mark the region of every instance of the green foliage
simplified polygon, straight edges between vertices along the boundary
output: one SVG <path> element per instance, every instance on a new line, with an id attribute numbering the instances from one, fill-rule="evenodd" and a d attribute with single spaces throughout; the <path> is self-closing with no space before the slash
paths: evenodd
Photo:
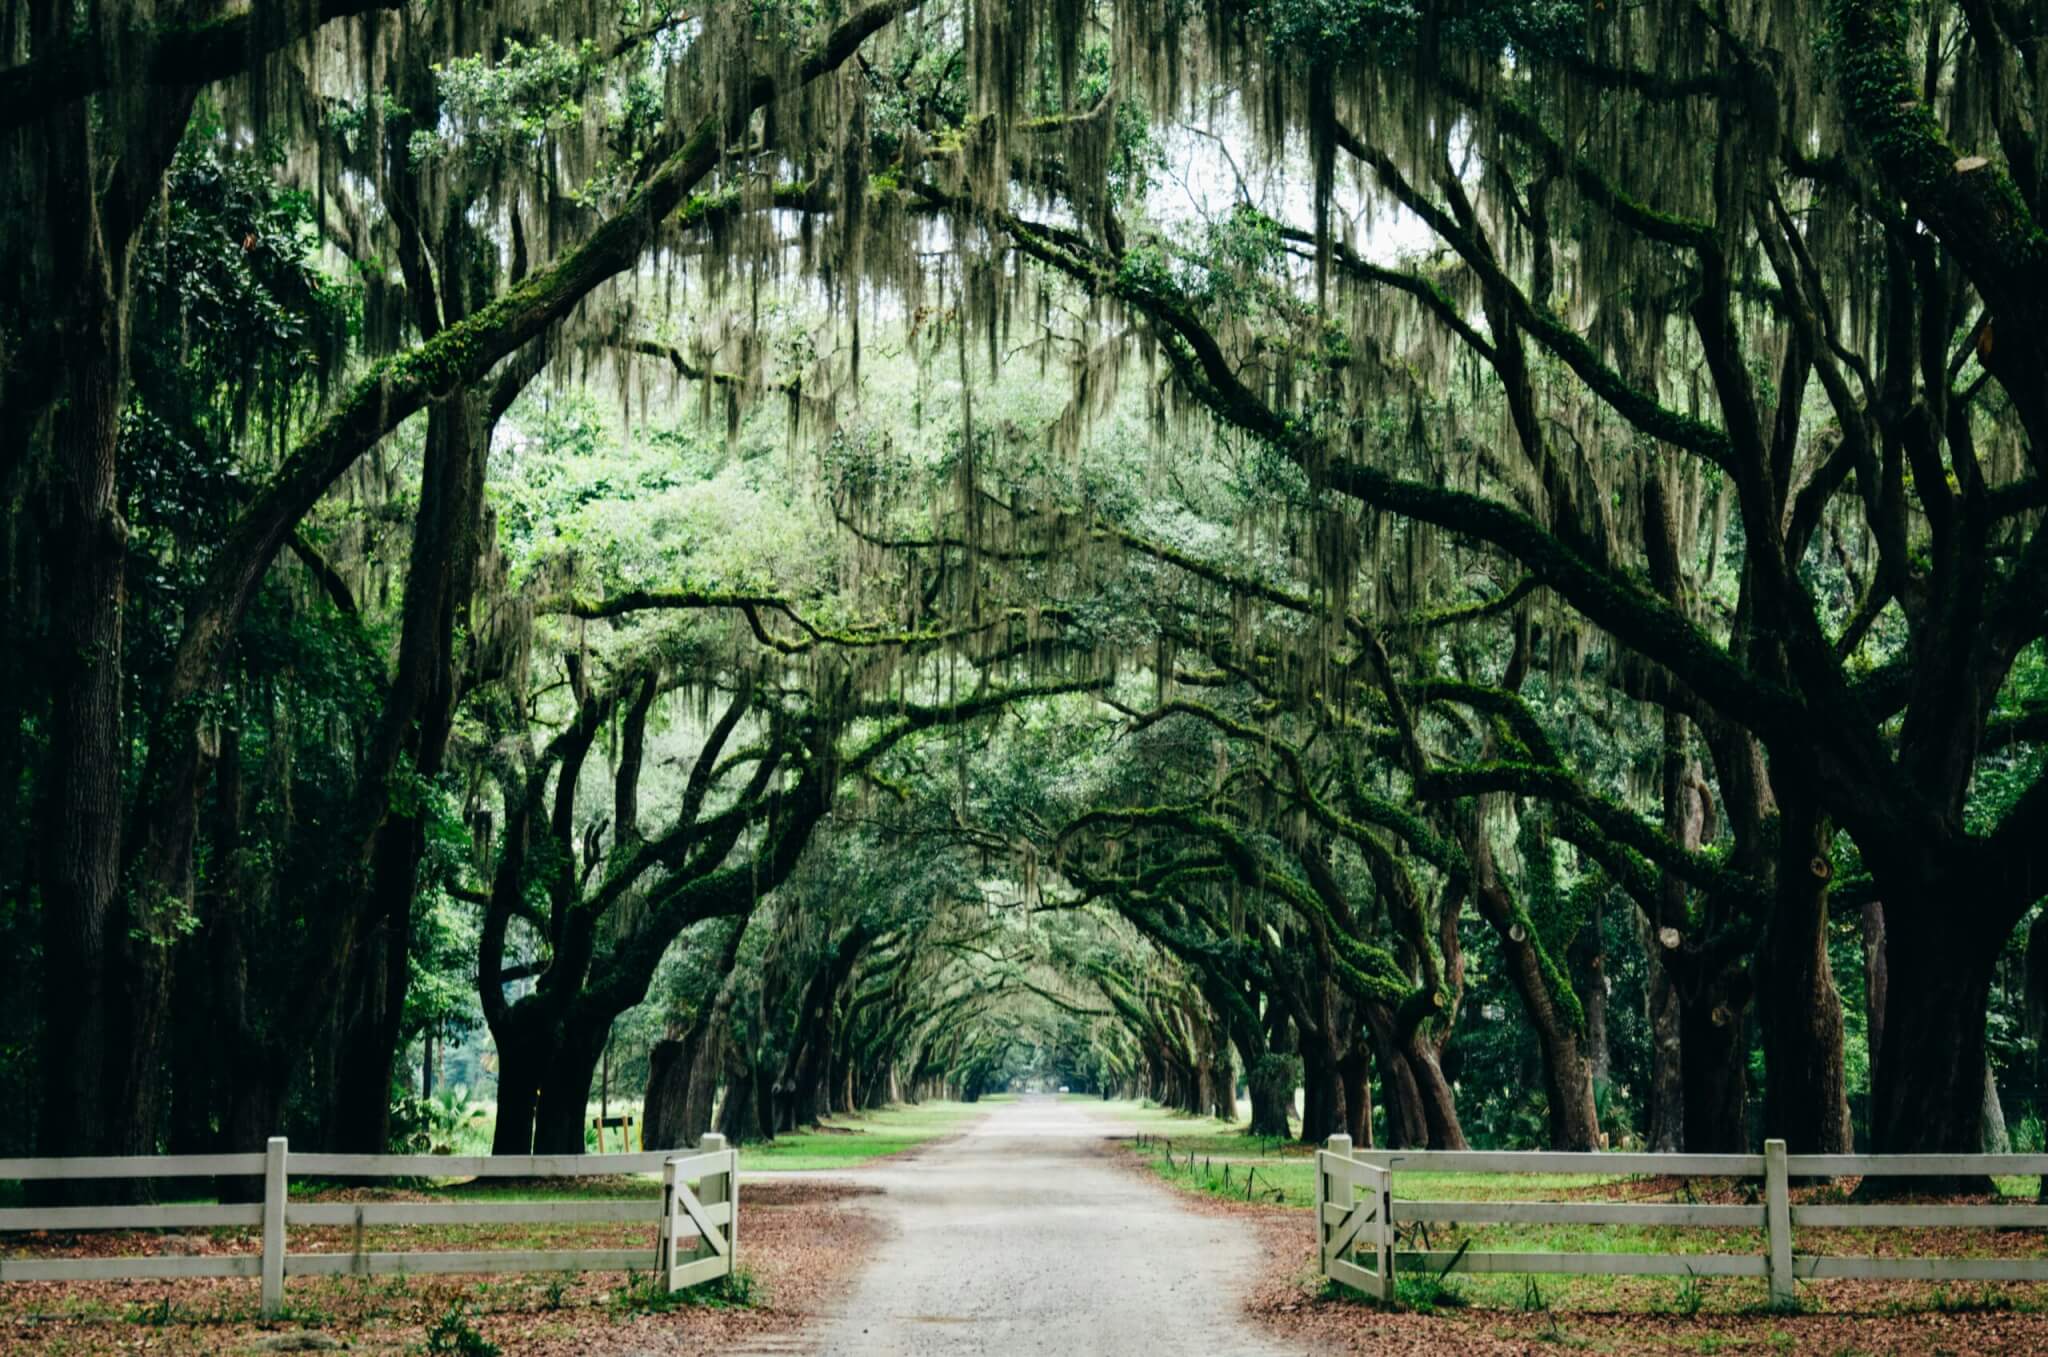
<path id="1" fill-rule="evenodd" d="M 1456 1282 L 1446 1276 L 1429 1273 L 1397 1273 L 1395 1277 L 1395 1303 L 1397 1307 L 1430 1316 L 1444 1310 L 1463 1308 L 1471 1302 Z"/>
<path id="2" fill-rule="evenodd" d="M 431 1354 L 445 1354 L 449 1357 L 500 1357 L 501 1347 L 485 1338 L 474 1326 L 466 1309 L 457 1301 L 429 1327 L 426 1334 L 426 1351 Z"/>
<path id="3" fill-rule="evenodd" d="M 629 1273 L 626 1282 L 611 1298 L 612 1309 L 621 1314 L 664 1314 L 680 1309 L 704 1308 L 720 1310 L 753 1308 L 761 1303 L 758 1284 L 750 1270 L 736 1267 L 732 1273 L 677 1291 L 670 1291 L 660 1274 Z"/>
<path id="4" fill-rule="evenodd" d="M 583 118 L 583 88 L 600 67 L 597 46 L 587 41 L 571 48 L 544 36 L 531 44 L 513 40 L 492 56 L 459 57 L 436 67 L 442 124 L 435 128 L 414 130 L 407 149 L 415 162 L 459 154 L 484 163 L 506 155 L 540 152 L 549 138 L 575 128 Z"/>
<path id="5" fill-rule="evenodd" d="M 397 1153 L 455 1153 L 466 1133 L 480 1126 L 490 1115 L 489 1109 L 474 1101 L 465 1085 L 455 1085 L 438 1091 L 427 1097 L 420 1097 L 408 1091 L 394 1100 L 392 1112 L 392 1152 Z"/>

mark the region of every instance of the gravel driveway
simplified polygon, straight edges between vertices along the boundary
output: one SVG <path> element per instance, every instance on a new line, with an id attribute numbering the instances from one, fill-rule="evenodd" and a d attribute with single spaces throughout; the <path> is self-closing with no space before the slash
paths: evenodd
<path id="1" fill-rule="evenodd" d="M 845 1354 L 1114 1354 L 1276 1357 L 1290 1349 L 1274 1346 L 1239 1313 L 1243 1290 L 1261 1265 L 1255 1235 L 1224 1217 L 1190 1211 L 1170 1189 L 1108 1161 L 1100 1145 L 1116 1124 L 1088 1103 L 1040 1098 L 997 1105 L 965 1134 L 909 1160 L 847 1175 L 885 1188 L 855 1208 L 877 1215 L 885 1234 L 838 1313 L 823 1326 L 814 1350 L 835 1357 Z"/>

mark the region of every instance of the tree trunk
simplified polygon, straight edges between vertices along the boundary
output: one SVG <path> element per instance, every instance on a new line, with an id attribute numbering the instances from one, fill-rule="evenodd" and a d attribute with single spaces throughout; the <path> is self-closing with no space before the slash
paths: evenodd
<path id="1" fill-rule="evenodd" d="M 1966 884 L 1958 881 L 1928 891 L 1918 908 L 1888 908 L 1885 917 L 1887 985 L 1884 1026 L 1872 1103 L 1873 1153 L 1976 1152 L 1982 1138 L 1986 1016 L 1995 963 L 2002 940 L 1972 925 L 1955 903 L 1970 898 Z M 1945 1190 L 1922 1180 L 1915 1191 Z M 1887 893 L 1888 906 L 1905 897 L 1897 891 Z"/>
<path id="2" fill-rule="evenodd" d="M 118 1068 L 128 1039 L 112 1040 L 122 1021 L 109 981 L 121 951 L 122 697 L 125 527 L 115 505 L 115 461 L 121 394 L 119 318 L 113 298 L 99 291 L 87 274 L 68 325 L 59 333 L 66 387 L 55 418 L 51 511 L 44 532 L 51 627 L 45 664 L 51 695 L 50 755 L 39 849 L 45 1005 L 40 1063 L 43 1092 L 36 1146 L 42 1156 L 153 1153 L 154 1126 L 138 1126 L 114 1092 L 128 1081 Z M 67 230 L 91 231 L 89 203 Z M 79 1199 L 99 1191 L 93 1185 L 80 1192 L 54 1190 Z M 109 1195 L 134 1195 L 126 1183 Z M 74 190 L 86 197 L 89 179 Z M 85 176 L 83 164 L 66 171 Z"/>
<path id="3" fill-rule="evenodd" d="M 1649 1032 L 1651 1069 L 1646 1136 L 1646 1150 L 1668 1154 L 1685 1149 L 1685 1092 L 1682 1052 L 1682 1007 L 1654 921 L 1644 920 L 1641 930 L 1647 966 L 1647 1024 Z"/>
<path id="4" fill-rule="evenodd" d="M 1585 1015 L 1585 1042 L 1590 1077 L 1597 1097 L 1612 1083 L 1612 1061 L 1608 1019 L 1609 982 L 1607 976 L 1602 913 L 1597 896 L 1592 913 L 1581 932 L 1576 951 L 1583 982 L 1577 984 Z"/>
<path id="5" fill-rule="evenodd" d="M 1386 1003 L 1374 1002 L 1363 1005 L 1368 1026 L 1372 1034 L 1372 1050 L 1380 1071 L 1380 1084 L 1387 1111 L 1386 1142 L 1391 1148 L 1426 1148 L 1429 1144 L 1429 1130 L 1416 1080 L 1405 1045 L 1397 1040 L 1395 1012 Z"/>
<path id="6" fill-rule="evenodd" d="M 591 1090 L 610 1035 L 611 1019 L 575 1016 L 563 1024 L 560 1040 L 546 1066 L 534 1118 L 535 1154 L 582 1154 L 586 1147 L 585 1131 Z"/>
<path id="7" fill-rule="evenodd" d="M 1862 941 L 1865 971 L 1865 1002 L 1867 1055 L 1871 1087 L 1874 1091 L 1879 1075 L 1879 1057 L 1883 1043 L 1888 985 L 1885 916 L 1882 900 L 1870 900 L 1862 908 Z"/>
<path id="8" fill-rule="evenodd" d="M 1326 1025 L 1318 1028 L 1302 1028 L 1300 1035 L 1300 1054 L 1302 1059 L 1303 1105 L 1300 1139 L 1303 1144 L 1320 1145 L 1333 1135 L 1345 1133 L 1349 1122 L 1339 1068 L 1338 1055 L 1328 1034 L 1330 1017 L 1326 1003 L 1324 1016 Z"/>
<path id="9" fill-rule="evenodd" d="M 1290 1113 L 1295 1083 L 1295 1062 L 1277 1053 L 1269 1052 L 1256 1059 L 1247 1061 L 1247 1082 L 1251 1116 L 1249 1131 L 1254 1136 L 1285 1138 L 1290 1134 Z"/>
<path id="10" fill-rule="evenodd" d="M 491 1153 L 495 1155 L 526 1155 L 535 1152 L 534 1135 L 539 1092 L 543 1078 L 545 1053 L 535 1049 L 524 1040 L 506 1040 L 504 1034 L 495 1033 L 499 1057 L 498 1101 Z M 527 1023 L 517 1023 L 510 1028 L 524 1038 Z"/>
<path id="11" fill-rule="evenodd" d="M 1676 970 L 1683 960 L 1676 953 L 1692 928 L 1686 883 L 1673 872 L 1661 871 L 1654 906 L 1642 920 L 1640 931 L 1646 956 L 1648 1017 L 1651 1039 L 1651 1080 L 1647 1134 L 1648 1148 L 1657 1153 L 1694 1148 L 1687 1140 L 1687 1101 L 1684 999 Z M 1701 779 L 1687 744 L 1685 719 L 1676 711 L 1668 708 L 1663 712 L 1660 741 L 1661 801 L 1664 832 L 1685 851 L 1696 851 L 1707 833 L 1705 808 L 1694 787 Z M 1682 598 L 1676 567 L 1676 535 L 1661 480 L 1653 479 L 1646 484 L 1652 560 L 1663 564 L 1662 592 L 1676 604 Z M 1729 740 L 1713 746 L 1717 760 L 1749 760 L 1753 747 L 1743 741 Z M 1752 760 L 1735 765 L 1743 775 L 1751 772 Z"/>
<path id="12" fill-rule="evenodd" d="M 696 1072 L 695 1028 L 683 1038 L 659 1040 L 650 1050 L 648 1079 L 643 1099 L 641 1134 L 643 1147 L 650 1150 L 687 1148 L 690 1144 L 685 1127 L 690 1088 Z"/>
<path id="13" fill-rule="evenodd" d="M 224 1153 L 262 1152 L 271 1137 L 284 1134 L 285 1111 L 290 1083 L 290 1061 L 278 1052 L 245 1049 L 231 1071 L 223 1117 L 221 1148 Z M 218 1186 L 222 1200 L 243 1202 L 263 1200 L 264 1184 L 260 1174 L 220 1179 Z"/>
<path id="14" fill-rule="evenodd" d="M 440 775 L 453 729 L 458 683 L 457 638 L 466 630 L 478 559 L 482 550 L 483 486 L 493 422 L 485 395 L 465 390 L 430 407 L 419 506 L 408 564 L 397 671 L 358 796 L 367 840 L 366 902 L 341 902 L 366 914 L 338 986 L 342 1034 L 329 1143 L 337 1152 L 382 1153 L 387 1148 L 391 1089 L 410 981 L 411 917 L 426 843 L 427 815 L 418 792 L 393 785 L 405 772 L 424 780 Z M 444 294 L 456 291 L 452 279 L 443 279 Z"/>
<path id="15" fill-rule="evenodd" d="M 409 886 L 401 894 L 388 872 L 405 872 L 408 881 L 418 862 L 400 842 L 403 832 L 379 835 L 378 855 L 404 858 L 401 864 L 382 864 L 373 875 L 374 917 L 364 935 L 359 935 L 338 987 L 348 999 L 333 1020 L 338 1024 L 335 1071 L 325 1143 L 333 1153 L 383 1154 L 389 1150 L 391 1105 L 406 993 L 409 987 L 412 893 Z"/>
<path id="16" fill-rule="evenodd" d="M 735 1066 L 728 1074 L 717 1120 L 718 1131 L 733 1145 L 749 1143 L 761 1138 L 754 1079 L 751 1068 Z"/>
<path id="17" fill-rule="evenodd" d="M 1423 1034 L 1418 1027 L 1409 1032 L 1407 1040 L 1407 1066 L 1412 1074 L 1427 1133 L 1427 1148 L 1434 1150 L 1465 1150 L 1469 1148 L 1456 1108 L 1454 1092 L 1442 1069 L 1437 1049 Z"/>
<path id="18" fill-rule="evenodd" d="M 1982 1111 L 1983 1121 L 1982 1152 L 1989 1154 L 2011 1153 L 2012 1146 L 1997 1086 L 1994 1069 L 1987 1056 L 1984 1070 Z"/>
<path id="19" fill-rule="evenodd" d="M 1340 1067 L 1346 1117 L 1343 1123 L 1344 1129 L 1351 1137 L 1356 1147 L 1369 1148 L 1375 1144 L 1372 1116 L 1372 1104 L 1370 1080 L 1370 1045 L 1361 1034 L 1355 1038 L 1345 1052 Z"/>
<path id="20" fill-rule="evenodd" d="M 1522 1000 L 1524 1011 L 1536 1038 L 1543 1065 L 1548 1116 L 1548 1147 L 1557 1151 L 1590 1152 L 1599 1149 L 1599 1128 L 1589 1068 L 1579 1033 L 1550 992 L 1541 960 L 1523 925 L 1501 913 L 1497 887 L 1481 886 L 1475 893 L 1480 898 L 1495 897 L 1494 908 L 1485 911 L 1500 940 L 1508 974 Z"/>
<path id="21" fill-rule="evenodd" d="M 1784 1139 L 1792 1153 L 1846 1154 L 1854 1152 L 1843 1052 L 1843 1017 L 1828 954 L 1828 831 L 1803 797 L 1781 794 L 1780 848 L 1774 907 L 1758 959 L 1765 1072 L 1764 1136 Z"/>
<path id="22" fill-rule="evenodd" d="M 1747 1148 L 1748 1132 L 1746 1117 L 1748 1049 L 1745 1016 L 1747 1004 L 1724 983 L 1706 983 L 1698 994 L 1681 996 L 1680 1031 L 1684 1055 L 1682 1068 L 1685 1115 L 1684 1148 L 1689 1153 L 1741 1153 Z"/>

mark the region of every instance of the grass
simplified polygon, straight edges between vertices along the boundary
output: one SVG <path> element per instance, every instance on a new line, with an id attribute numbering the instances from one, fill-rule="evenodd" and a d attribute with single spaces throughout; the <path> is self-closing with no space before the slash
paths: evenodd
<path id="1" fill-rule="evenodd" d="M 1119 1144 L 1175 1189 L 1244 1202 L 1249 1196 L 1263 1203 L 1304 1210 L 1314 1206 L 1314 1148 L 1294 1141 L 1252 1137 L 1240 1126 L 1135 1102 L 1104 1104 L 1107 1113 L 1138 1131 L 1140 1137 Z M 1409 1274 L 1397 1278 L 1397 1304 L 1426 1313 L 1462 1304 L 1505 1311 L 1618 1311 L 1678 1315 L 1765 1313 L 1769 1307 L 1762 1279 L 1544 1276 L 1539 1286 L 1520 1274 Z M 1761 1255 L 1766 1245 L 1762 1229 L 1571 1224 L 1402 1226 L 1402 1250 L 1513 1252 L 1705 1254 Z M 1648 1180 L 1638 1176 L 1587 1174 L 1462 1174 L 1401 1171 L 1394 1179 L 1394 1196 L 1405 1200 L 1630 1200 L 1635 1201 L 1754 1200 L 1749 1185 L 1717 1180 Z M 2010 1252 L 2010 1237 L 1983 1230 L 1846 1229 L 1802 1230 L 1797 1243 L 1801 1253 L 1969 1257 Z M 1901 1286 L 1892 1302 L 1907 1312 L 1973 1313 L 1988 1310 L 2048 1311 L 2048 1289 L 2026 1286 L 1944 1287 Z M 2002 1197 L 2033 1200 L 2037 1178 L 1997 1179 Z M 1838 1187 L 1795 1191 L 1800 1200 L 1839 1201 L 1848 1199 Z M 1828 1284 L 1805 1283 L 1801 1298 L 1824 1307 Z M 1331 1298 L 1349 1293 L 1347 1288 L 1325 1283 Z"/>
<path id="2" fill-rule="evenodd" d="M 772 1142 L 741 1146 L 741 1171 L 808 1171 L 848 1169 L 918 1147 L 924 1143 L 959 1132 L 982 1113 L 978 1105 L 947 1102 L 889 1108 L 834 1120 L 823 1128 L 780 1135 Z"/>
<path id="3" fill-rule="evenodd" d="M 612 1307 L 617 1314 L 659 1314 L 685 1308 L 750 1309 L 761 1303 L 760 1289 L 751 1271 L 737 1266 L 732 1273 L 681 1291 L 670 1292 L 660 1274 L 629 1273 L 626 1283 L 612 1295 Z"/>
<path id="4" fill-rule="evenodd" d="M 1259 1200 L 1284 1205 L 1307 1207 L 1313 1201 L 1313 1148 L 1288 1138 L 1250 1136 L 1245 1129 L 1211 1117 L 1190 1116 L 1138 1101 L 1106 1101 L 1087 1104 L 1119 1122 L 1135 1126 L 1144 1141 L 1123 1141 L 1124 1149 L 1149 1161 L 1154 1171 L 1180 1189 L 1239 1200 L 1247 1198 L 1247 1188 Z"/>

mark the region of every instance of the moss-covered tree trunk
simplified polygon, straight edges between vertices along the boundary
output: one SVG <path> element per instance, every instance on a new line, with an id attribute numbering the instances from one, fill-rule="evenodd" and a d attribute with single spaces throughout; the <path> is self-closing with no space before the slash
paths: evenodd
<path id="1" fill-rule="evenodd" d="M 1832 873 L 1827 851 L 1833 836 L 1811 799 L 1780 786 L 1780 847 L 1774 907 L 1758 958 L 1758 988 L 1765 1071 L 1764 1136 L 1784 1139 L 1793 1153 L 1846 1154 L 1854 1151 L 1845 1073 L 1843 1013 L 1829 958 L 1828 886 Z"/>

